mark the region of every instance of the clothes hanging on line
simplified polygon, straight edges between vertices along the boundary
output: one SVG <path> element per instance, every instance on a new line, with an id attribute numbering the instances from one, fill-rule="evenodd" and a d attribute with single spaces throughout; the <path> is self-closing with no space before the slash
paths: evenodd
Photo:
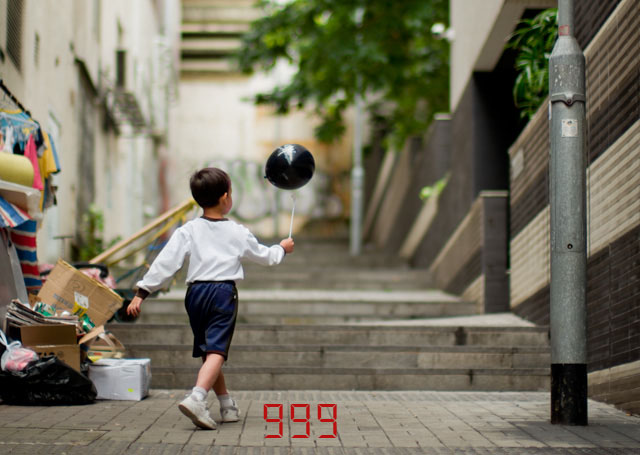
<path id="1" fill-rule="evenodd" d="M 30 135 L 26 145 L 24 154 L 31 162 L 33 166 L 34 170 L 34 177 L 32 187 L 40 190 L 44 190 L 43 182 L 40 171 L 40 164 L 38 161 L 37 150 L 34 137 L 33 135 Z"/>
<path id="2" fill-rule="evenodd" d="M 4 109 L 0 108 L 0 137 L 3 142 L 0 151 L 23 155 L 29 159 L 32 164 L 34 175 L 31 187 L 43 191 L 41 200 L 40 209 L 44 210 L 53 204 L 55 200 L 53 193 L 53 186 L 50 176 L 61 171 L 60 163 L 55 146 L 49 135 L 41 128 L 39 124 L 23 111 Z M 16 183 L 22 183 L 15 180 L 8 179 Z"/>
<path id="3" fill-rule="evenodd" d="M 25 143 L 31 135 L 36 134 L 40 126 L 24 112 L 19 110 L 12 110 L 0 109 L 0 126 L 3 130 L 10 127 L 14 136 L 12 139 L 15 142 Z"/>
<path id="4" fill-rule="evenodd" d="M 9 153 L 22 155 L 29 160 L 33 169 L 32 187 L 40 191 L 41 195 L 39 207 L 41 212 L 55 202 L 54 186 L 52 180 L 52 175 L 62 171 L 54 141 L 8 89 L 0 78 L 0 114 L 0 154 Z M 38 266 L 36 237 L 39 224 L 29 214 L 26 207 L 19 207 L 7 201 L 0 196 L 0 227 L 7 227 L 19 259 L 25 285 L 28 291 L 37 292 L 42 285 L 40 278 Z"/>

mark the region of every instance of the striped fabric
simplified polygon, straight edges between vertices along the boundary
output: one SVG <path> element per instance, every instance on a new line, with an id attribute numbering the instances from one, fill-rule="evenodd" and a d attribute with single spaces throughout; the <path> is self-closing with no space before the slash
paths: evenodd
<path id="1" fill-rule="evenodd" d="M 13 228 L 22 224 L 31 219 L 28 213 L 17 206 L 7 201 L 0 195 L 0 227 Z"/>
<path id="2" fill-rule="evenodd" d="M 12 240 L 15 246 L 20 263 L 27 291 L 38 291 L 42 285 L 40 278 L 38 265 L 36 239 L 37 231 L 37 221 L 29 220 L 10 230 Z"/>

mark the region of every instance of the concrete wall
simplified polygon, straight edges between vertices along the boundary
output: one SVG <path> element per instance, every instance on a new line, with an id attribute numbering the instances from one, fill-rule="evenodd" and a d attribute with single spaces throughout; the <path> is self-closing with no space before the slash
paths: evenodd
<path id="1" fill-rule="evenodd" d="M 475 68 L 475 62 L 501 10 L 504 0 L 484 0 L 480 2 L 473 0 L 450 0 L 450 25 L 456 35 L 451 43 L 450 54 L 452 71 L 450 73 L 450 100 L 451 112 L 455 111 L 471 76 Z"/>
<path id="2" fill-rule="evenodd" d="M 472 75 L 476 71 L 492 71 L 500 58 L 507 40 L 526 9 L 541 9 L 557 7 L 557 0 L 450 0 L 450 15 L 451 27 L 454 32 L 454 38 L 451 44 L 450 100 L 451 112 L 455 111 L 460 101 Z"/>
<path id="3" fill-rule="evenodd" d="M 123 137 L 127 130 L 116 132 L 105 115 L 104 92 L 115 81 L 115 52 L 117 48 L 127 49 L 127 90 L 134 94 L 146 119 L 162 116 L 162 106 L 152 103 L 152 92 L 160 81 L 152 69 L 157 68 L 158 50 L 157 38 L 164 32 L 177 29 L 172 23 L 180 21 L 178 1 L 112 1 L 24 0 L 22 34 L 22 64 L 19 70 L 6 55 L 7 0 L 0 2 L 0 46 L 5 52 L 5 59 L 0 64 L 0 77 L 20 101 L 54 138 L 63 171 L 54 177 L 58 204 L 45 213 L 38 236 L 40 261 L 51 262 L 62 254 L 68 257 L 69 249 L 62 253 L 60 241 L 55 236 L 77 234 L 83 213 L 91 202 L 96 202 L 105 215 L 105 239 L 130 235 L 145 222 L 144 214 L 157 205 L 158 195 L 157 187 L 147 182 L 157 181 L 157 173 L 153 165 L 159 138 L 162 143 L 163 131 L 136 133 L 136 137 Z M 176 46 L 175 35 L 165 40 L 165 47 Z M 176 63 L 170 61 L 164 65 L 169 68 Z M 169 89 L 167 82 L 163 81 L 165 91 Z"/>

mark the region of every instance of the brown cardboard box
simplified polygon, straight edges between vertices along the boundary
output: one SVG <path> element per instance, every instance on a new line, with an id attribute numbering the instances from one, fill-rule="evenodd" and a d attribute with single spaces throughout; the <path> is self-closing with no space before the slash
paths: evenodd
<path id="1" fill-rule="evenodd" d="M 27 346 L 36 345 L 69 344 L 77 344 L 76 328 L 75 325 L 61 324 L 48 324 L 46 325 L 38 325 L 24 326 L 20 327 L 20 333 L 22 344 Z"/>
<path id="2" fill-rule="evenodd" d="M 76 329 L 74 325 L 57 324 L 55 325 L 42 325 L 24 326 L 20 328 L 20 333 L 23 346 L 27 347 L 33 350 L 41 357 L 48 355 L 55 355 L 62 361 L 76 370 L 80 372 L 80 346 L 77 344 Z"/>
<path id="3" fill-rule="evenodd" d="M 81 373 L 80 350 L 80 345 L 38 345 L 34 346 L 27 346 L 37 353 L 39 357 L 54 355 L 60 360 L 75 370 Z"/>
<path id="4" fill-rule="evenodd" d="M 73 314 L 74 308 L 78 308 L 76 301 L 83 300 L 87 306 L 86 312 L 93 323 L 97 326 L 105 324 L 122 305 L 123 299 L 112 290 L 95 280 L 87 276 L 59 258 L 56 265 L 51 271 L 38 295 L 43 302 L 53 306 L 60 312 L 65 310 Z"/>

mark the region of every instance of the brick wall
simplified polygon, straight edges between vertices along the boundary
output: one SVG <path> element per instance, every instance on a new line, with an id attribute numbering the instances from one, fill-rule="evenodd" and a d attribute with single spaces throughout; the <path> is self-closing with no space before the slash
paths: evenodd
<path id="1" fill-rule="evenodd" d="M 587 295 L 588 313 L 588 359 L 590 372 L 640 359 L 640 60 L 637 55 L 640 44 L 640 0 L 623 0 L 615 2 L 579 1 L 576 10 L 576 29 L 588 19 L 584 15 L 596 9 L 613 12 L 613 16 L 588 23 L 602 25 L 602 29 L 590 37 L 587 29 L 578 39 L 590 42 L 585 54 L 587 65 L 587 107 L 589 166 L 587 175 L 588 235 Z M 511 304 L 515 312 L 537 323 L 549 323 L 549 280 L 548 131 L 547 108 L 545 104 L 510 149 L 511 169 L 511 241 Z"/>
<path id="2" fill-rule="evenodd" d="M 506 191 L 480 192 L 467 215 L 453 232 L 429 268 L 430 273 L 436 286 L 448 292 L 462 296 L 466 299 L 478 303 L 478 313 L 504 312 L 509 308 L 507 268 L 507 255 L 506 244 L 507 240 L 506 219 L 508 195 Z"/>

